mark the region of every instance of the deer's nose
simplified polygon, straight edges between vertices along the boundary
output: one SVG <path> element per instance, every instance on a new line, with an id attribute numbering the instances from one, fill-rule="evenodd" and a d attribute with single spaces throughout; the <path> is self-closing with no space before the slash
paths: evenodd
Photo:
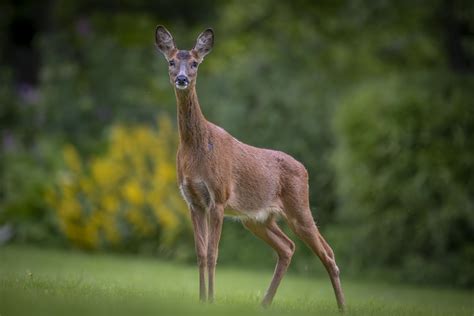
<path id="1" fill-rule="evenodd" d="M 187 77 L 183 75 L 178 75 L 180 76 L 177 76 L 176 80 L 176 84 L 181 85 L 186 85 L 190 82 L 188 82 L 188 78 Z"/>

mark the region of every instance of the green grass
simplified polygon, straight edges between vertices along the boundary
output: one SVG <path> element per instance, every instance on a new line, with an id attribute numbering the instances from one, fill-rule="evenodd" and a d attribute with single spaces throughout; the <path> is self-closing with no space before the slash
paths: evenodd
<path id="1" fill-rule="evenodd" d="M 338 315 L 334 297 L 328 279 L 287 275 L 280 287 L 272 307 L 265 310 L 259 307 L 259 302 L 270 279 L 272 271 L 258 272 L 245 269 L 218 267 L 216 288 L 217 292 L 216 303 L 211 305 L 197 303 L 197 272 L 195 267 L 159 261 L 149 258 L 108 255 L 92 255 L 73 251 L 45 250 L 29 247 L 9 246 L 0 248 L 0 315 L 64 315 L 79 314 L 116 315 L 120 314 L 135 315 L 272 315 Z M 348 306 L 348 315 L 474 315 L 473 292 L 445 289 L 437 289 L 350 280 L 342 279 Z"/>

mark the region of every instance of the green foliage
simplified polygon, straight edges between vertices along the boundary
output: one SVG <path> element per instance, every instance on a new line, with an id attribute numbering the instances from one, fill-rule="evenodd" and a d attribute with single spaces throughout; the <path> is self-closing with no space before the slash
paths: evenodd
<path id="1" fill-rule="evenodd" d="M 338 111 L 335 118 L 338 146 L 334 155 L 338 179 L 338 186 L 341 205 L 339 213 L 341 222 L 351 233 L 352 238 L 347 240 L 346 250 L 354 261 L 367 268 L 379 266 L 395 266 L 402 267 L 405 278 L 418 281 L 429 280 L 466 286 L 474 284 L 472 265 L 474 258 L 474 249 L 471 238 L 474 227 L 474 132 L 473 90 L 468 88 L 474 84 L 474 77 L 453 77 L 443 73 L 429 73 L 425 75 L 407 76 L 396 76 L 362 86 L 353 93 Z"/>
<path id="2" fill-rule="evenodd" d="M 118 120 L 128 122 L 153 122 L 158 109 L 162 111 L 169 111 L 174 109 L 172 94 L 162 92 L 170 90 L 166 78 L 156 76 L 156 64 L 159 60 L 152 44 L 152 38 L 154 25 L 149 16 L 140 15 L 116 16 L 104 25 L 104 16 L 96 16 L 89 19 L 79 20 L 74 32 L 58 32 L 43 38 L 41 44 L 42 49 L 48 52 L 45 56 L 41 76 L 42 81 L 41 88 L 42 96 L 40 105 L 44 112 L 45 121 L 44 126 L 46 132 L 57 135 L 89 152 L 96 151 L 100 146 L 101 137 L 96 136 L 104 133 L 104 127 Z M 141 23 L 132 23 L 136 18 Z M 144 35 L 148 31 L 148 36 Z"/>
<path id="3" fill-rule="evenodd" d="M 38 140 L 35 146 L 31 151 L 24 148 L 18 148 L 4 153 L 1 158 L 1 162 L 4 167 L 0 178 L 2 191 L 0 201 L 0 225 L 12 225 L 13 231 L 13 237 L 18 241 L 24 242 L 45 243 L 52 243 L 57 244 L 54 221 L 50 214 L 46 211 L 45 202 L 43 196 L 47 186 L 51 184 L 51 180 L 50 175 L 57 166 L 57 159 L 50 154 L 55 153 L 55 145 L 47 140 Z"/>

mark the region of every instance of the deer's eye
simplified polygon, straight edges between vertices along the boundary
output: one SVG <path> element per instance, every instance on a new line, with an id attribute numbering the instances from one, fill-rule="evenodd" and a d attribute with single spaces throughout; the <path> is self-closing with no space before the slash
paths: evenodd
<path id="1" fill-rule="evenodd" d="M 196 61 L 194 61 L 191 63 L 191 67 L 193 68 L 197 68 L 198 64 Z"/>
<path id="2" fill-rule="evenodd" d="M 175 61 L 174 60 L 170 60 L 169 62 L 169 66 L 174 67 L 175 65 Z"/>

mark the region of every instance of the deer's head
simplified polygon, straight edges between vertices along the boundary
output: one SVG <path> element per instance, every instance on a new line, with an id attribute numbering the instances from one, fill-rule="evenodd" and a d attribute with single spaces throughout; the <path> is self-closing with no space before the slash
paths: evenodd
<path id="1" fill-rule="evenodd" d="M 156 27 L 155 38 L 156 44 L 159 50 L 163 53 L 169 64 L 169 70 L 170 82 L 178 89 L 184 90 L 194 86 L 196 80 L 198 67 L 203 60 L 204 57 L 211 51 L 214 40 L 214 34 L 212 29 L 207 29 L 200 34 L 193 49 L 189 50 L 181 50 L 177 49 L 174 39 L 168 30 L 164 27 L 160 25 Z"/>

